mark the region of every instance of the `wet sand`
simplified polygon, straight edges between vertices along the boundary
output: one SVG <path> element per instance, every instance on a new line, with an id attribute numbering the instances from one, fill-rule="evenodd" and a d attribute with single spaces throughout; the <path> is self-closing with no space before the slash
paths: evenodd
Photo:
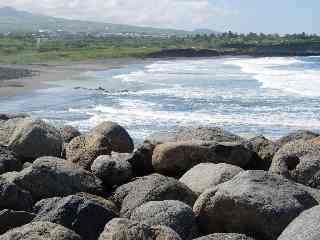
<path id="1" fill-rule="evenodd" d="M 137 59 L 133 58 L 122 58 L 120 59 L 109 59 L 88 61 L 74 62 L 69 62 L 56 64 L 52 63 L 48 64 L 12 65 L 4 65 L 0 64 L 0 72 L 2 67 L 3 68 L 24 69 L 32 72 L 32 76 L 28 76 L 15 79 L 0 79 L 0 97 L 13 96 L 20 94 L 27 91 L 31 91 L 37 89 L 46 88 L 50 86 L 46 82 L 52 82 L 60 80 L 64 80 L 78 75 L 83 72 L 90 71 L 97 71 L 124 67 L 131 64 L 140 63 L 146 62 L 146 60 Z"/>

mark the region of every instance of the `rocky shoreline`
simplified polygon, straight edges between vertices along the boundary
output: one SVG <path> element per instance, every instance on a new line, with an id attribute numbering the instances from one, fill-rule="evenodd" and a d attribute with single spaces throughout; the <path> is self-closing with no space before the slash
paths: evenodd
<path id="1" fill-rule="evenodd" d="M 20 78 L 31 77 L 35 75 L 36 73 L 37 72 L 27 69 L 16 68 L 0 67 L 0 81 L 3 80 L 19 79 Z"/>
<path id="2" fill-rule="evenodd" d="M 302 130 L 287 135 L 276 141 L 271 141 L 262 136 L 246 139 L 219 128 L 196 127 L 192 128 L 181 128 L 166 134 L 155 133 L 146 139 L 143 145 L 135 148 L 133 141 L 126 129 L 114 122 L 103 122 L 84 135 L 69 125 L 59 130 L 40 119 L 34 119 L 24 114 L 0 114 L 0 240 L 34 240 L 38 239 L 59 240 L 193 240 L 291 240 L 295 239 L 314 240 L 320 238 L 320 134 Z"/>
<path id="3" fill-rule="evenodd" d="M 317 46 L 317 49 L 311 50 L 306 47 L 297 48 L 278 46 L 271 46 L 273 47 L 263 46 L 255 47 L 253 46 L 246 48 L 235 46 L 230 50 L 226 50 L 216 49 L 218 50 L 210 49 L 196 49 L 192 48 L 180 49 L 164 49 L 147 55 L 147 58 L 190 58 L 217 57 L 230 56 L 239 57 L 243 56 L 262 57 L 282 57 L 315 56 L 319 56 L 320 54 L 319 46 Z"/>

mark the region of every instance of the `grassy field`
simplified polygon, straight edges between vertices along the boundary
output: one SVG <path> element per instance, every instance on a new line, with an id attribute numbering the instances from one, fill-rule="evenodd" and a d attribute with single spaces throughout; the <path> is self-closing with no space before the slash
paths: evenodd
<path id="1" fill-rule="evenodd" d="M 23 51 L 16 53 L 0 53 L 0 63 L 5 64 L 20 64 L 43 63 L 73 61 L 89 60 L 93 60 L 113 58 L 117 58 L 136 57 L 141 58 L 145 56 L 150 53 L 160 50 L 159 48 L 139 48 L 117 47 L 109 47 L 111 48 L 97 49 L 83 49 L 61 50 L 54 50 L 43 52 L 29 50 Z"/>
<path id="2" fill-rule="evenodd" d="M 36 39 L 29 37 L 0 37 L 0 63 L 7 64 L 24 64 L 49 62 L 77 61 L 95 59 L 118 58 L 134 57 L 141 58 L 152 52 L 158 51 L 162 48 L 154 46 L 145 46 L 141 44 L 128 44 L 120 43 L 114 44 L 109 41 L 84 39 L 86 40 L 52 40 L 46 41 L 39 46 L 36 42 Z"/>
<path id="3" fill-rule="evenodd" d="M 11 64 L 22 64 L 73 61 L 96 59 L 135 57 L 141 58 L 163 49 L 184 48 L 211 49 L 223 52 L 254 55 L 255 53 L 260 54 L 266 53 L 271 55 L 274 53 L 293 55 L 297 53 L 301 54 L 320 53 L 320 37 L 315 35 L 296 34 L 283 36 L 275 35 L 255 34 L 253 33 L 245 35 L 241 34 L 235 34 L 230 32 L 220 35 L 200 35 L 185 37 L 155 38 L 157 37 L 123 37 L 115 36 L 104 38 L 100 38 L 89 36 L 84 37 L 62 38 L 55 39 L 49 38 L 44 40 L 39 44 L 36 38 L 31 35 L 11 36 L 12 37 L 0 36 L 0 63 Z"/>

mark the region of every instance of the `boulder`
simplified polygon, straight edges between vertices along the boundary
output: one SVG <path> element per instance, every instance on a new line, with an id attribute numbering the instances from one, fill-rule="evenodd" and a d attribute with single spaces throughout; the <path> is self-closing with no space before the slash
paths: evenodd
<path id="1" fill-rule="evenodd" d="M 16 184 L 20 187 L 29 191 L 36 200 L 57 196 L 65 196 L 77 193 L 78 192 L 86 192 L 96 194 L 101 194 L 103 190 L 102 181 L 89 172 L 72 163 L 62 159 L 50 157 L 43 157 L 37 159 L 31 166 L 22 170 L 21 172 L 9 173 L 2 175 L 6 179 Z"/>
<path id="2" fill-rule="evenodd" d="M 195 193 L 198 195 L 202 194 L 206 190 L 210 188 L 214 187 L 222 183 L 230 180 L 239 173 L 243 171 L 241 168 L 233 165 L 222 163 L 217 164 L 211 163 L 202 163 L 195 166 L 187 172 L 181 177 L 179 181 L 183 183 L 191 189 Z"/>
<path id="3" fill-rule="evenodd" d="M 20 118 L 21 119 L 26 118 L 30 118 L 30 115 L 23 113 L 0 113 L 0 121 L 7 121 L 11 119 L 16 119 Z"/>
<path id="4" fill-rule="evenodd" d="M 320 137 L 315 137 L 317 138 L 311 138 L 313 139 L 309 140 L 309 142 L 315 144 L 320 145 Z"/>
<path id="5" fill-rule="evenodd" d="M 10 149 L 23 159 L 32 160 L 42 156 L 49 156 L 60 157 L 62 150 L 62 138 L 58 130 L 41 120 L 24 119 L 16 128 L 11 137 L 8 145 Z"/>
<path id="6" fill-rule="evenodd" d="M 278 239 L 279 240 L 316 240 L 320 239 L 320 206 L 317 206 L 303 212 L 289 224 L 289 225 L 282 233 Z"/>
<path id="7" fill-rule="evenodd" d="M 81 240 L 82 238 L 77 234 L 71 230 L 59 225 L 53 223 L 47 222 L 33 222 L 11 230 L 0 236 L 0 240 Z"/>
<path id="8" fill-rule="evenodd" d="M 254 239 L 245 235 L 236 233 L 216 233 L 214 234 L 204 236 L 193 240 L 254 240 Z"/>
<path id="9" fill-rule="evenodd" d="M 267 171 L 269 169 L 272 162 L 273 157 L 278 150 L 279 146 L 273 142 L 263 136 L 258 136 L 247 140 L 242 143 L 245 147 L 253 152 L 257 155 L 255 159 L 247 168 L 253 170 L 253 169 L 258 170 L 265 170 Z"/>
<path id="10" fill-rule="evenodd" d="M 178 200 L 185 203 L 191 207 L 195 201 L 197 197 L 188 187 L 173 178 L 167 177 L 157 174 L 153 174 L 151 175 L 139 178 L 132 182 L 123 185 L 117 188 L 113 194 L 111 198 L 120 208 L 121 206 L 120 216 L 125 217 L 129 217 L 134 209 L 149 201 Z"/>
<path id="11" fill-rule="evenodd" d="M 110 146 L 111 151 L 122 153 L 129 153 L 133 152 L 134 148 L 133 140 L 132 139 L 126 130 L 121 126 L 116 123 L 112 122 L 103 122 L 90 131 L 91 134 L 98 134 L 102 135 L 107 139 Z"/>
<path id="12" fill-rule="evenodd" d="M 83 192 L 79 192 L 81 193 L 74 194 L 81 197 L 87 200 L 95 201 L 97 203 L 113 211 L 115 215 L 119 216 L 119 210 L 115 203 L 112 200 L 104 198 L 104 197 L 99 196 Z"/>
<path id="13" fill-rule="evenodd" d="M 253 153 L 240 144 L 228 143 L 218 143 L 210 142 L 212 143 L 202 142 L 178 142 L 174 143 L 166 143 L 157 145 L 153 153 L 152 160 L 153 167 L 156 172 L 162 173 L 173 176 L 180 176 L 197 164 L 210 162 L 213 163 L 222 163 L 222 162 L 238 166 L 244 168 L 249 165 L 253 158 Z"/>
<path id="14" fill-rule="evenodd" d="M 163 226 L 151 226 L 141 223 L 133 221 L 123 218 L 115 218 L 111 220 L 111 221 L 107 223 L 103 231 L 98 240 L 147 240 L 145 239 L 152 240 L 182 240 L 178 234 L 170 228 Z"/>
<path id="15" fill-rule="evenodd" d="M 22 164 L 15 154 L 6 147 L 0 145 L 0 175 L 7 172 L 16 171 L 20 171 L 22 168 Z"/>
<path id="16" fill-rule="evenodd" d="M 32 163 L 30 162 L 26 162 L 22 165 L 22 169 L 28 168 L 28 167 L 32 166 Z"/>
<path id="17" fill-rule="evenodd" d="M 155 225 L 161 225 L 169 227 L 179 234 L 183 240 L 193 239 L 197 234 L 195 217 L 192 208 L 185 204 L 179 201 L 171 200 L 164 201 L 151 201 L 144 204 L 134 210 L 132 214 L 130 219 L 139 222 L 152 226 Z"/>
<path id="18" fill-rule="evenodd" d="M 305 210 L 310 208 L 318 204 L 311 194 L 299 185 L 278 175 L 274 175 L 264 171 L 247 171 L 239 174 L 231 180 L 206 191 L 199 197 L 194 206 L 194 211 L 197 218 L 199 229 L 205 234 L 224 232 L 231 232 L 242 233 L 250 236 L 254 236 L 258 239 L 265 240 L 275 240 L 292 220 Z"/>
<path id="19" fill-rule="evenodd" d="M 313 132 L 306 130 L 299 130 L 294 132 L 287 134 L 289 135 L 284 136 L 276 141 L 276 144 L 280 146 L 282 146 L 290 142 L 299 140 L 303 140 L 305 141 L 310 140 L 314 138 L 319 137 L 320 135 L 314 132 Z"/>
<path id="20" fill-rule="evenodd" d="M 168 227 L 164 226 L 152 226 L 150 230 L 151 232 L 151 239 L 158 240 L 182 240 L 178 234 L 175 231 Z"/>
<path id="21" fill-rule="evenodd" d="M 36 214 L 34 221 L 46 221 L 54 223 L 59 224 L 69 229 L 73 230 L 86 240 L 96 240 L 100 234 L 103 230 L 106 223 L 116 216 L 112 210 L 97 202 L 92 200 L 75 195 L 71 195 L 63 198 L 56 197 L 54 198 L 44 199 L 36 203 L 34 210 Z"/>
<path id="22" fill-rule="evenodd" d="M 320 145 L 312 143 L 308 141 L 300 140 L 296 141 L 292 141 L 282 147 L 275 155 L 273 159 L 272 164 L 270 168 L 270 172 L 281 175 L 288 178 L 305 185 L 316 188 L 320 188 Z"/>
<path id="23" fill-rule="evenodd" d="M 27 224 L 31 222 L 35 216 L 34 214 L 27 212 L 21 211 L 17 211 L 5 209 L 5 210 L 0 211 L 0 234 L 2 234 L 11 229 Z"/>
<path id="24" fill-rule="evenodd" d="M 68 144 L 65 145 L 65 156 L 68 161 L 75 163 L 88 170 L 93 162 L 98 156 L 103 155 L 110 154 L 111 151 L 103 136 L 99 135 L 83 135 L 75 138 Z"/>
<path id="25" fill-rule="evenodd" d="M 135 176 L 144 176 L 153 173 L 152 158 L 153 152 L 155 147 L 156 146 L 148 142 L 144 142 L 133 154 L 128 160 L 130 163 L 132 167 L 133 172 Z"/>
<path id="26" fill-rule="evenodd" d="M 128 182 L 133 176 L 131 164 L 125 160 L 130 154 L 111 153 L 113 155 L 101 155 L 95 160 L 91 166 L 91 171 L 98 177 L 103 180 L 104 186 L 110 187 L 118 186 Z"/>
<path id="27" fill-rule="evenodd" d="M 33 200 L 31 194 L 27 191 L 22 189 L 15 184 L 11 182 L 7 181 L 7 180 L 0 176 L 0 209 L 7 209 L 27 211 L 33 208 Z"/>
<path id="28" fill-rule="evenodd" d="M 4 145 L 6 146 L 9 144 L 10 138 L 13 133 L 19 124 L 24 121 L 24 119 L 29 117 L 28 115 L 24 114 L 12 114 L 0 113 L 0 145 Z"/>
<path id="29" fill-rule="evenodd" d="M 112 122 L 104 122 L 92 130 L 87 134 L 74 138 L 66 147 L 66 159 L 73 162 L 78 164 L 86 169 L 90 169 L 92 163 L 98 156 L 103 155 L 109 155 L 112 151 L 116 152 L 125 153 L 130 153 L 133 151 L 134 147 L 132 139 L 124 128 L 117 124 Z"/>
<path id="30" fill-rule="evenodd" d="M 239 136 L 233 134 L 221 128 L 215 127 L 183 127 L 171 132 L 161 132 L 155 133 L 148 137 L 146 140 L 153 144 L 158 144 L 170 142 L 174 142 L 201 141 L 227 142 L 242 142 L 244 139 Z"/>
<path id="31" fill-rule="evenodd" d="M 64 127 L 60 129 L 60 133 L 62 137 L 64 142 L 67 143 L 68 143 L 73 139 L 76 137 L 80 136 L 81 134 L 79 130 L 72 126 L 67 125 L 65 126 Z"/>

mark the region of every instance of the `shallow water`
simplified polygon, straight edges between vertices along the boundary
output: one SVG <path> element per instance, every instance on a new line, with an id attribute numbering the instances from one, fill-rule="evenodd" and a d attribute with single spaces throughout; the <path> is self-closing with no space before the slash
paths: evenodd
<path id="1" fill-rule="evenodd" d="M 223 127 L 228 130 L 243 135 L 251 135 L 262 134 L 272 138 L 276 138 L 289 132 L 300 128 L 320 131 L 320 57 L 250 58 L 220 58 L 156 61 L 150 64 L 134 64 L 125 68 L 94 72 L 85 72 L 71 79 L 63 79 L 54 83 L 53 87 L 13 97 L 0 98 L 0 112 L 27 112 L 36 117 L 42 118 L 57 125 L 70 124 L 79 127 L 81 131 L 86 131 L 100 122 L 107 120 L 115 121 L 125 126 L 136 140 L 140 141 L 146 136 L 155 131 L 172 129 L 178 126 L 192 126 L 199 125 Z M 94 90 L 100 87 L 107 91 Z"/>

